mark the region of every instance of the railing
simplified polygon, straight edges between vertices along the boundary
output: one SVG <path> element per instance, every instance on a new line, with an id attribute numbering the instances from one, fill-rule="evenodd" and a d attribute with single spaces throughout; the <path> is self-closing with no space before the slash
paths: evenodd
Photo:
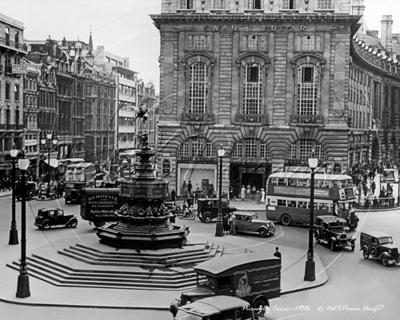
<path id="1" fill-rule="evenodd" d="M 361 209 L 377 209 L 388 208 L 392 208 L 396 207 L 395 202 L 395 198 L 393 197 L 381 197 L 377 198 L 371 197 L 367 197 L 363 200 L 365 201 L 360 201 L 360 203 L 356 203 L 354 207 Z"/>
<path id="2" fill-rule="evenodd" d="M 323 119 L 321 115 L 293 115 L 292 119 L 292 123 L 307 124 L 321 124 L 323 123 Z"/>
<path id="3" fill-rule="evenodd" d="M 8 39 L 1 37 L 0 38 L 0 45 L 2 44 L 10 47 L 14 47 L 15 48 L 23 51 L 27 51 L 27 45 L 22 43 L 12 41 Z"/>
<path id="4" fill-rule="evenodd" d="M 236 122 L 245 123 L 261 123 L 263 124 L 268 123 L 268 116 L 264 114 L 236 114 Z"/>
<path id="5" fill-rule="evenodd" d="M 205 113 L 183 113 L 182 116 L 182 121 L 195 122 L 214 122 L 214 116 L 213 114 Z"/>

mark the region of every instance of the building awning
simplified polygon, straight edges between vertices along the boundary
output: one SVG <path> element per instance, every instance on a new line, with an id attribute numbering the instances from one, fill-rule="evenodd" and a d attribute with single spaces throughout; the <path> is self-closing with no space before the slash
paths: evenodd
<path id="1" fill-rule="evenodd" d="M 54 158 L 50 159 L 50 166 L 55 167 L 53 168 L 57 168 L 59 164 L 58 160 L 56 159 L 52 159 Z M 44 160 L 45 163 L 48 164 L 48 160 Z"/>

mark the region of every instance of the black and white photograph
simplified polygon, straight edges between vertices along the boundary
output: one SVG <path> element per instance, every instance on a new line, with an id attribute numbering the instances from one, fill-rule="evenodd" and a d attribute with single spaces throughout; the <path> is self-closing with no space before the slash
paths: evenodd
<path id="1" fill-rule="evenodd" d="M 0 320 L 63 320 L 264 320 L 362 320 L 399 318 L 400 287 L 400 1 L 391 0 L 0 0 Z"/>

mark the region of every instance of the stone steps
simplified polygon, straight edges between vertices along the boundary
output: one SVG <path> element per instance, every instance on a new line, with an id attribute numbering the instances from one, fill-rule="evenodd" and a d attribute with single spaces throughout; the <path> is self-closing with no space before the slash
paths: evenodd
<path id="1" fill-rule="evenodd" d="M 205 261 L 222 254 L 223 249 L 207 244 L 187 246 L 183 248 L 161 251 L 138 252 L 133 250 L 117 251 L 102 251 L 98 249 L 78 244 L 58 253 L 66 257 L 65 263 L 35 254 L 27 258 L 28 274 L 32 276 L 57 286 L 127 289 L 144 290 L 183 290 L 196 285 L 196 274 L 193 268 L 195 264 Z M 84 262 L 81 268 L 75 268 L 67 264 L 69 258 Z M 15 270 L 19 270 L 19 260 L 6 265 Z"/>

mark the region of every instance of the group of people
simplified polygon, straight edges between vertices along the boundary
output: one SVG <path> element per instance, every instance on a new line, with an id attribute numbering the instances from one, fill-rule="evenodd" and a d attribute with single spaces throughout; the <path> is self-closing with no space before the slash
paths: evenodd
<path id="1" fill-rule="evenodd" d="M 229 214 L 225 214 L 223 217 L 223 226 L 224 234 L 227 235 L 227 234 L 236 235 L 236 218 L 235 214 L 231 213 L 228 215 Z"/>
<path id="2" fill-rule="evenodd" d="M 201 190 L 198 186 L 195 191 L 193 187 L 193 186 L 190 180 L 189 180 L 187 184 L 186 181 L 183 181 L 181 192 L 181 194 L 183 198 L 183 203 L 188 205 L 191 209 L 195 203 L 196 204 L 198 199 L 200 198 L 211 197 L 217 197 L 216 193 L 215 192 L 213 184 L 210 184 L 207 194 L 205 190 Z M 175 202 L 177 198 L 177 194 L 175 189 L 172 189 L 170 196 L 172 202 Z"/>
<path id="3" fill-rule="evenodd" d="M 254 186 L 252 187 L 248 184 L 246 188 L 244 184 L 241 189 L 241 192 L 240 197 L 242 201 L 254 201 L 260 204 L 261 203 L 265 203 L 265 192 L 264 188 L 258 189 Z"/>

